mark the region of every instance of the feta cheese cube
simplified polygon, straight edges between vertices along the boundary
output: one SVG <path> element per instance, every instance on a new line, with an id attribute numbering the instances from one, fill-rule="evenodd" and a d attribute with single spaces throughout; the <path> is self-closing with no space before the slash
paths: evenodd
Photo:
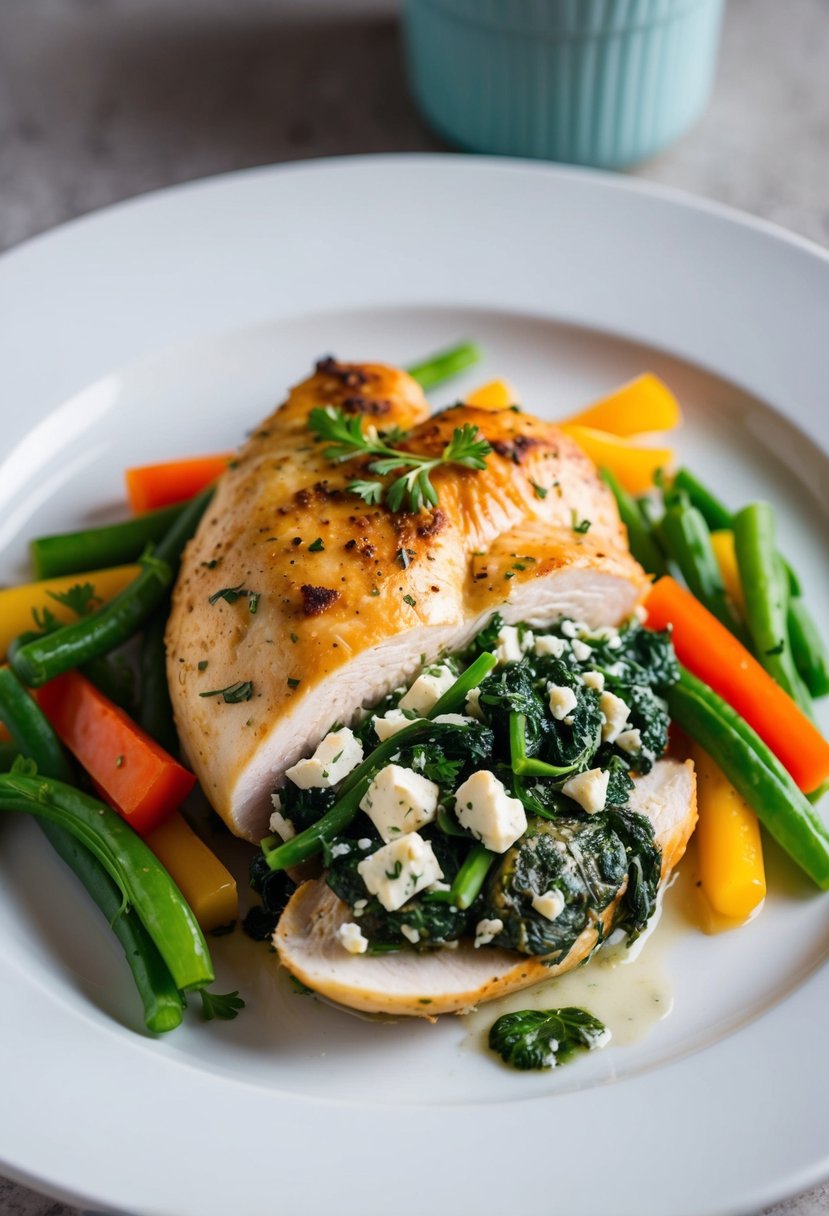
<path id="1" fill-rule="evenodd" d="M 374 716 L 372 720 L 378 739 L 382 742 L 393 736 L 412 722 L 399 708 L 388 710 L 384 716 Z"/>
<path id="2" fill-rule="evenodd" d="M 477 923 L 474 944 L 475 949 L 490 944 L 493 940 L 503 929 L 503 921 L 499 918 L 494 918 L 490 919 L 483 919 Z"/>
<path id="3" fill-rule="evenodd" d="M 499 665 L 519 662 L 523 657 L 524 651 L 518 627 L 510 625 L 503 625 L 498 634 L 494 654 Z"/>
<path id="4" fill-rule="evenodd" d="M 534 909 L 542 916 L 551 921 L 555 920 L 565 908 L 565 901 L 561 892 L 556 889 L 551 889 L 540 895 L 534 894 L 531 901 Z"/>
<path id="5" fill-rule="evenodd" d="M 609 772 L 596 768 L 576 775 L 568 779 L 562 787 L 562 792 L 579 804 L 586 813 L 593 814 L 605 809 L 609 776 Z"/>
<path id="6" fill-rule="evenodd" d="M 626 702 L 621 698 L 610 692 L 606 691 L 601 694 L 599 704 L 603 719 L 602 728 L 602 741 L 611 743 L 615 742 L 624 729 L 628 721 L 630 711 Z"/>
<path id="7" fill-rule="evenodd" d="M 370 942 L 363 934 L 359 926 L 354 922 L 347 922 L 340 925 L 336 932 L 337 938 L 346 951 L 355 955 L 365 953 Z"/>
<path id="8" fill-rule="evenodd" d="M 396 911 L 410 899 L 435 881 L 443 878 L 443 873 L 430 844 L 416 832 L 411 832 L 382 846 L 358 864 L 357 869 L 368 891 L 375 896 L 387 911 Z"/>
<path id="9" fill-rule="evenodd" d="M 567 645 L 563 638 L 559 638 L 551 635 L 543 635 L 535 638 L 534 645 L 534 651 L 537 656 L 542 657 L 552 657 L 559 658 L 563 655 Z"/>
<path id="10" fill-rule="evenodd" d="M 634 754 L 639 753 L 642 749 L 642 744 L 641 731 L 638 729 L 628 729 L 621 732 L 617 737 L 615 741 L 617 747 L 630 754 Z"/>
<path id="11" fill-rule="evenodd" d="M 420 675 L 399 702 L 400 709 L 413 711 L 424 717 L 434 706 L 440 698 L 455 682 L 457 678 L 448 666 L 440 665 Z"/>
<path id="12" fill-rule="evenodd" d="M 578 639 L 574 639 L 571 643 L 571 648 L 574 658 L 579 662 L 586 662 L 592 657 L 592 648 L 582 641 Z"/>
<path id="13" fill-rule="evenodd" d="M 566 718 L 577 706 L 577 697 L 574 691 L 567 686 L 561 686 L 550 684 L 548 688 L 550 709 L 554 718 L 560 721 Z"/>
<path id="14" fill-rule="evenodd" d="M 415 831 L 435 818 L 438 804 L 439 786 L 411 769 L 393 763 L 386 766 L 376 774 L 360 803 L 360 807 L 370 818 L 385 842 Z"/>
<path id="15" fill-rule="evenodd" d="M 604 690 L 605 677 L 600 671 L 587 671 L 582 677 L 582 683 L 587 687 L 595 691 L 600 692 Z"/>
<path id="16" fill-rule="evenodd" d="M 483 716 L 480 706 L 480 687 L 476 687 L 468 691 L 465 702 L 465 707 L 466 713 L 476 720 L 482 720 Z"/>
<path id="17" fill-rule="evenodd" d="M 281 812 L 281 800 L 278 792 L 272 795 L 272 805 L 274 809 L 270 817 L 269 826 L 271 832 L 279 835 L 284 842 L 294 837 L 296 833 L 294 826 Z"/>
<path id="18" fill-rule="evenodd" d="M 417 944 L 420 940 L 420 932 L 407 924 L 402 924 L 400 927 L 401 934 L 412 944 Z"/>
<path id="19" fill-rule="evenodd" d="M 504 786 L 491 771 L 481 770 L 471 775 L 457 790 L 455 796 L 455 809 L 458 822 L 493 852 L 503 853 L 523 835 L 527 828 L 527 820 L 523 805 L 520 800 L 509 796 Z"/>
<path id="20" fill-rule="evenodd" d="M 327 734 L 310 758 L 302 759 L 286 771 L 286 776 L 297 786 L 302 789 L 317 788 L 328 788 L 336 784 L 351 772 L 363 760 L 363 747 L 348 727 Z"/>

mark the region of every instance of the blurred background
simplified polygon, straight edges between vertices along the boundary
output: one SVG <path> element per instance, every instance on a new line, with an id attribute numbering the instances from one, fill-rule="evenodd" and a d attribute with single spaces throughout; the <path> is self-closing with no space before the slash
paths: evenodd
<path id="1" fill-rule="evenodd" d="M 399 25 L 399 0 L 0 0 L 0 247 L 7 248 L 55 224 L 126 197 L 175 183 L 253 165 L 323 156 L 400 151 L 439 151 L 449 147 L 422 121 L 408 93 Z M 827 245 L 829 233 L 829 0 L 727 0 L 720 56 L 710 103 L 701 120 L 672 147 L 632 170 L 635 174 L 739 206 Z"/>
<path id="2" fill-rule="evenodd" d="M 339 155 L 446 150 L 450 147 L 421 118 L 407 86 L 398 1 L 379 0 L 0 0 L 0 249 L 6 249 L 57 224 L 106 205 L 157 188 L 261 164 Z M 709 105 L 699 120 L 670 147 L 626 172 L 734 205 L 829 246 L 829 0 L 727 0 L 719 58 Z M 0 1211 L 6 1216 L 71 1216 L 74 1210 L 0 1179 Z M 772 1210 L 796 1216 L 829 1214 L 829 1189 L 821 1188 Z"/>

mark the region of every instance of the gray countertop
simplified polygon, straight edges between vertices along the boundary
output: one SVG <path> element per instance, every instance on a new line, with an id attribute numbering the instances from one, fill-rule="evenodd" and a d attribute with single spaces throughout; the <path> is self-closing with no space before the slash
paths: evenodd
<path id="1" fill-rule="evenodd" d="M 416 115 L 406 91 L 394 0 L 145 0 L 5 0 L 0 8 L 0 250 L 94 208 L 166 185 L 252 165 L 328 155 L 444 149 Z M 668 152 L 635 170 L 634 174 L 732 204 L 829 246 L 829 0 L 729 0 L 719 69 L 711 105 L 699 125 Z M 75 1210 L 0 1179 L 0 1211 L 8 1216 L 77 1216 Z M 779 1216 L 829 1215 L 829 1187 L 821 1187 L 770 1210 Z"/>

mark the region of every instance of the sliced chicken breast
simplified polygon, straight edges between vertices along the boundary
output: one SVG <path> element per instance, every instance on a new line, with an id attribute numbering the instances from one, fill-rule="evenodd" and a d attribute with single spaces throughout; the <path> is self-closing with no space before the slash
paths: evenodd
<path id="1" fill-rule="evenodd" d="M 488 947 L 476 948 L 467 940 L 454 950 L 442 949 L 420 954 L 408 950 L 386 955 L 350 955 L 336 937 L 339 926 L 353 919 L 350 909 L 333 893 L 322 878 L 304 883 L 293 895 L 281 917 L 273 939 L 281 964 L 296 978 L 322 996 L 355 1010 L 431 1018 L 441 1013 L 462 1012 L 470 1007 L 567 972 L 587 958 L 600 939 L 598 926 L 586 927 L 564 958 L 551 963 L 541 957 L 521 955 Z M 692 761 L 661 760 L 647 776 L 637 778 L 629 801 L 632 809 L 650 817 L 662 854 L 662 881 L 680 860 L 696 822 L 696 779 Z M 611 928 L 618 899 L 602 913 L 602 936 Z"/>
<path id="2" fill-rule="evenodd" d="M 645 574 L 629 553 L 614 501 L 583 452 L 553 425 L 511 410 L 495 412 L 458 406 L 431 418 L 421 390 L 407 374 L 389 367 L 325 361 L 253 435 L 227 473 L 183 561 L 167 632 L 169 682 L 180 739 L 206 794 L 233 832 L 255 841 L 267 832 L 271 791 L 281 783 L 285 770 L 314 748 L 334 721 L 352 722 L 358 711 L 412 678 L 423 663 L 464 647 L 496 610 L 510 623 L 524 620 L 539 627 L 567 614 L 593 626 L 617 624 L 632 611 L 647 584 Z M 440 454 L 458 426 L 474 424 L 494 447 L 483 472 L 443 465 L 432 474 L 440 505 L 432 513 L 396 514 L 381 506 L 368 506 L 345 488 L 352 479 L 365 475 L 364 461 L 332 466 L 306 426 L 310 408 L 328 403 L 363 417 L 365 426 L 413 428 L 404 444 L 416 452 Z"/>

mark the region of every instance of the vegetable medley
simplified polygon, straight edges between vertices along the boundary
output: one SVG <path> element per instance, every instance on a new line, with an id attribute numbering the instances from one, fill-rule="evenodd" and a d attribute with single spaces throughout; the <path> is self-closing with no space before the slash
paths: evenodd
<path id="1" fill-rule="evenodd" d="M 563 957 L 588 923 L 640 933 L 653 910 L 661 861 L 650 823 L 628 806 L 633 776 L 646 773 L 667 748 L 669 719 L 682 730 L 671 745 L 693 755 L 699 776 L 699 868 L 705 894 L 717 913 L 743 921 L 762 903 L 765 887 L 759 820 L 820 889 L 829 889 L 829 834 L 814 805 L 829 781 L 829 746 L 814 723 L 812 701 L 829 693 L 829 656 L 806 606 L 799 578 L 777 547 L 773 511 L 759 502 L 732 514 L 686 469 L 668 475 L 674 452 L 642 437 L 671 430 L 681 420 L 678 405 L 664 383 L 646 374 L 560 425 L 596 462 L 617 503 L 633 554 L 655 580 L 641 615 L 619 629 L 593 630 L 566 618 L 540 630 L 491 619 L 463 653 L 440 658 L 350 726 L 335 723 L 312 755 L 296 762 L 273 797 L 272 831 L 251 865 L 251 881 L 263 900 L 246 918 L 252 935 L 268 936 L 293 887 L 292 868 L 315 857 L 350 914 L 338 933 L 345 954 L 451 949 L 466 937 L 479 949 L 505 947 L 526 955 Z M 201 992 L 205 1018 L 235 1016 L 243 1001 L 207 991 L 214 973 L 204 933 L 236 920 L 236 883 L 178 812 L 195 779 L 179 762 L 165 674 L 164 626 L 180 555 L 211 498 L 211 483 L 232 458 L 222 454 L 127 471 L 133 517 L 119 524 L 37 539 L 30 545 L 36 582 L 0 593 L 0 724 L 0 809 L 31 813 L 111 924 L 132 970 L 148 1029 L 158 1033 L 180 1024 L 187 991 Z M 437 503 L 429 472 L 441 462 L 483 468 L 490 448 L 474 433 L 458 432 L 441 456 L 428 459 L 399 446 L 406 435 L 362 434 L 359 424 L 322 409 L 308 423 L 338 461 L 363 456 L 376 480 L 352 482 L 352 493 L 394 511 L 430 511 Z M 491 1046 L 518 1068 L 541 1068 L 606 1040 L 601 1025 L 581 1010 L 507 1014 L 492 1027 Z M 477 348 L 467 343 L 409 370 L 428 390 L 477 360 Z M 499 380 L 466 397 L 480 408 L 517 408 L 510 386 Z M 118 652 L 141 634 L 139 676 Z M 246 699 L 242 686 L 215 690 L 231 703 Z"/>

